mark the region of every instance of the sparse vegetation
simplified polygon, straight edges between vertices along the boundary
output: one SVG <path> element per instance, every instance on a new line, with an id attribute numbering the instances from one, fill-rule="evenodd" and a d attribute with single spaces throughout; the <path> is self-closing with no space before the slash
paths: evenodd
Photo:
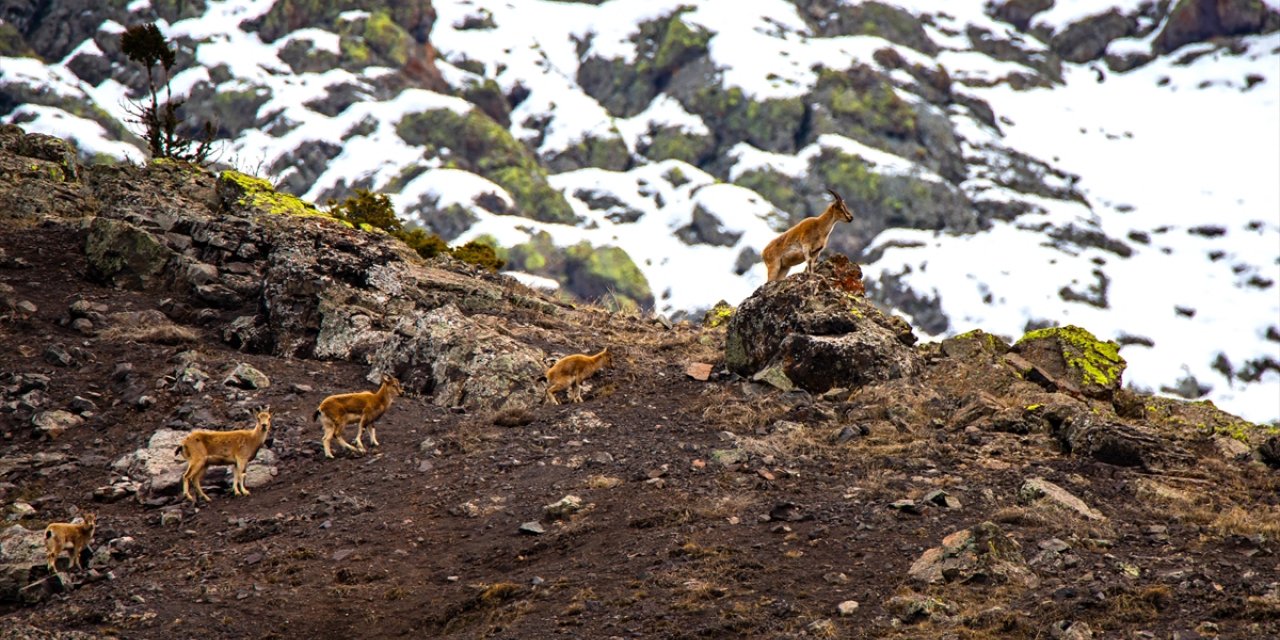
<path id="1" fill-rule="evenodd" d="M 120 44 L 123 53 L 146 69 L 149 94 L 149 102 L 131 102 L 127 108 L 134 124 L 140 126 L 152 158 L 169 158 L 201 165 L 206 163 L 213 151 L 212 145 L 215 131 L 213 122 L 206 122 L 200 138 L 194 139 L 180 132 L 182 120 L 178 113 L 184 101 L 173 99 L 170 83 L 177 55 L 154 23 L 130 26 L 121 36 Z M 158 82 L 156 75 L 163 71 L 163 82 Z M 160 100 L 161 85 L 166 96 Z"/>
<path id="2" fill-rule="evenodd" d="M 439 236 L 415 227 L 407 229 L 396 215 L 389 196 L 364 189 L 356 189 L 353 195 L 340 202 L 332 200 L 327 204 L 329 215 L 354 227 L 368 231 L 383 232 L 401 240 L 421 256 L 429 259 L 441 254 L 451 256 L 465 263 L 472 264 L 491 271 L 498 271 L 506 263 L 498 257 L 493 246 L 474 240 L 453 249 Z"/>

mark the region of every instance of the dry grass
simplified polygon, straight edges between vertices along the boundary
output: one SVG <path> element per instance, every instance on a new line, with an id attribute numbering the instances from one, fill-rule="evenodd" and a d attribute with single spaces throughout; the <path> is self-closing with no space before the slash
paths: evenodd
<path id="1" fill-rule="evenodd" d="M 170 345 L 175 345 L 193 342 L 199 339 L 199 334 L 193 329 L 180 325 L 171 323 L 148 326 L 118 326 L 109 328 L 98 334 L 101 339 L 111 342 L 131 342 Z"/>
<path id="2" fill-rule="evenodd" d="M 1280 508 L 1266 505 L 1255 505 L 1249 509 L 1233 505 L 1224 510 L 1212 515 L 1212 520 L 1207 523 L 1209 530 L 1221 536 L 1235 535 L 1246 536 L 1262 535 L 1272 540 L 1280 539 Z"/>
<path id="3" fill-rule="evenodd" d="M 1109 599 L 1108 612 L 1118 620 L 1129 623 L 1138 623 L 1154 621 L 1159 618 L 1161 612 L 1173 605 L 1173 592 L 1170 587 L 1163 585 L 1149 585 L 1135 590 L 1121 593 Z"/>

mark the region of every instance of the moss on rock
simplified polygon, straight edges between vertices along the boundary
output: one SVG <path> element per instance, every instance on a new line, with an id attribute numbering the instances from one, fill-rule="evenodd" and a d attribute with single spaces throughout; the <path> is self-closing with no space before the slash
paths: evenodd
<path id="1" fill-rule="evenodd" d="M 408 143 L 428 147 L 428 155 L 438 155 L 446 165 L 475 172 L 495 182 L 508 191 L 523 216 L 546 222 L 571 223 L 577 219 L 562 193 L 554 189 L 547 183 L 546 172 L 527 149 L 504 128 L 483 112 L 473 109 L 462 115 L 448 109 L 434 109 L 406 115 L 397 125 L 397 132 Z"/>
<path id="2" fill-rule="evenodd" d="M 256 209 L 274 214 L 283 215 L 332 217 L 318 209 L 314 204 L 306 202 L 295 196 L 277 191 L 269 181 L 232 170 L 227 170 L 220 173 L 218 191 L 224 206 L 231 206 Z"/>
<path id="3" fill-rule="evenodd" d="M 1088 331 L 1075 325 L 1034 330 L 1026 334 L 1014 345 L 1014 349 L 1041 367 L 1079 387 L 1082 392 L 1093 397 L 1110 398 L 1121 385 L 1121 379 L 1126 363 L 1119 353 L 1119 344 L 1113 341 L 1101 341 Z"/>

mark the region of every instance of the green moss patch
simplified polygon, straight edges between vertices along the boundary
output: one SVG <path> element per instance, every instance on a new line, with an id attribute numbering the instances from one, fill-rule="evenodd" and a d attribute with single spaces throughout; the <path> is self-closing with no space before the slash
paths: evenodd
<path id="1" fill-rule="evenodd" d="M 1016 343 L 1015 348 L 1027 355 L 1038 353 L 1043 354 L 1057 350 L 1073 383 L 1080 386 L 1086 394 L 1097 396 L 1108 396 L 1121 386 L 1121 377 L 1127 362 L 1119 355 L 1119 344 L 1113 341 L 1101 341 L 1088 331 L 1077 326 L 1069 325 L 1061 327 L 1053 327 L 1031 331 L 1025 335 Z M 1042 366 L 1047 366 L 1052 371 L 1058 368 L 1049 363 L 1037 361 Z"/>
<path id="2" fill-rule="evenodd" d="M 547 222 L 571 223 L 577 220 L 563 194 L 547 184 L 546 172 L 529 151 L 504 128 L 483 112 L 472 109 L 462 116 L 448 109 L 435 109 L 408 115 L 397 124 L 397 132 L 407 143 L 428 147 L 427 156 L 438 156 L 449 166 L 478 173 L 500 185 L 511 195 L 520 213 L 526 217 Z"/>
<path id="3" fill-rule="evenodd" d="M 241 207 L 258 209 L 273 214 L 283 215 L 332 217 L 318 209 L 315 205 L 304 201 L 294 195 L 278 192 L 269 181 L 232 170 L 226 170 L 219 175 L 219 191 L 225 204 L 229 201 Z"/>

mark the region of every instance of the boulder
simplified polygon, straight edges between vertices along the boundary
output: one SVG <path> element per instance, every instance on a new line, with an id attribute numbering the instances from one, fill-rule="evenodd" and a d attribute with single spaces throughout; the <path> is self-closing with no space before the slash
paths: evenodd
<path id="1" fill-rule="evenodd" d="M 138 449 L 117 459 L 113 465 L 115 471 L 141 483 L 143 488 L 138 495 L 174 495 L 180 491 L 181 478 L 185 467 L 185 461 L 175 452 L 183 439 L 189 432 L 163 428 L 153 433 L 146 447 Z"/>
<path id="2" fill-rule="evenodd" d="M 84 418 L 67 411 L 59 410 L 41 412 L 32 417 L 32 423 L 40 434 L 52 439 L 57 437 L 67 430 L 83 424 Z"/>
<path id="3" fill-rule="evenodd" d="M 50 593 L 50 589 L 40 588 L 36 583 L 41 583 L 47 574 L 43 530 L 31 530 L 16 524 L 0 530 L 0 603 L 11 602 L 33 603 L 42 600 Z"/>
<path id="4" fill-rule="evenodd" d="M 1101 521 L 1106 519 L 1106 517 L 1063 488 L 1040 477 L 1033 477 L 1026 480 L 1018 492 L 1023 500 L 1030 501 L 1045 499 L 1053 503 L 1088 519 Z"/>
<path id="5" fill-rule="evenodd" d="M 1054 36 L 1050 42 L 1050 47 L 1064 59 L 1071 62 L 1080 63 L 1088 62 L 1102 57 L 1111 41 L 1123 37 L 1134 35 L 1138 28 L 1138 19 L 1134 16 L 1127 16 L 1115 9 L 1088 17 L 1069 26 Z"/>
<path id="6" fill-rule="evenodd" d="M 428 312 L 400 316 L 393 332 L 389 333 L 368 359 L 375 373 L 397 373 L 406 388 L 432 393 L 434 404 L 447 407 L 461 406 L 473 410 L 504 410 L 536 406 L 542 398 L 534 383 L 544 372 L 544 354 L 541 350 L 517 341 L 493 329 L 495 323 L 464 315 L 456 306 L 450 304 Z"/>
<path id="7" fill-rule="evenodd" d="M 238 363 L 235 367 L 225 378 L 223 382 L 224 385 L 246 390 L 267 388 L 271 386 L 271 382 L 266 374 L 254 367 L 245 363 Z"/>
<path id="8" fill-rule="evenodd" d="M 862 284 L 852 271 L 856 266 L 839 256 L 820 264 L 815 275 L 798 274 L 766 284 L 740 305 L 729 321 L 726 338 L 726 367 L 739 375 L 750 377 L 767 368 L 777 367 L 788 380 L 809 392 L 820 393 L 835 387 L 850 389 L 874 382 L 915 375 L 922 369 L 921 360 L 912 346 L 917 340 L 909 325 L 900 318 L 885 314 L 864 298 L 847 290 L 854 284 Z"/>
<path id="9" fill-rule="evenodd" d="M 1053 327 L 1032 331 L 1023 336 L 1013 347 L 1013 351 L 1027 360 L 1059 387 L 1097 399 L 1110 400 L 1121 387 L 1121 377 L 1127 363 L 1119 354 L 1119 344 L 1113 341 L 1100 341 L 1088 330 L 1072 325 L 1061 327 Z"/>
<path id="10" fill-rule="evenodd" d="M 159 283 L 167 265 L 177 255 L 157 236 L 131 223 L 97 216 L 90 224 L 85 243 L 85 250 L 89 276 L 95 280 L 130 289 L 141 289 Z"/>
<path id="11" fill-rule="evenodd" d="M 1205 41 L 1215 37 L 1268 32 L 1280 29 L 1280 13 L 1265 3 L 1254 0 L 1180 0 L 1172 9 L 1162 31 L 1158 34 L 1153 43 L 1153 49 L 1161 54 L 1171 52 L 1186 44 Z"/>
<path id="12" fill-rule="evenodd" d="M 1039 584 L 1038 577 L 1027 567 L 1019 544 L 992 522 L 983 522 L 973 527 L 955 532 L 944 538 L 940 546 L 928 549 L 915 561 L 909 570 L 909 577 L 922 584 L 961 583 L 1011 583 L 1033 588 Z"/>

